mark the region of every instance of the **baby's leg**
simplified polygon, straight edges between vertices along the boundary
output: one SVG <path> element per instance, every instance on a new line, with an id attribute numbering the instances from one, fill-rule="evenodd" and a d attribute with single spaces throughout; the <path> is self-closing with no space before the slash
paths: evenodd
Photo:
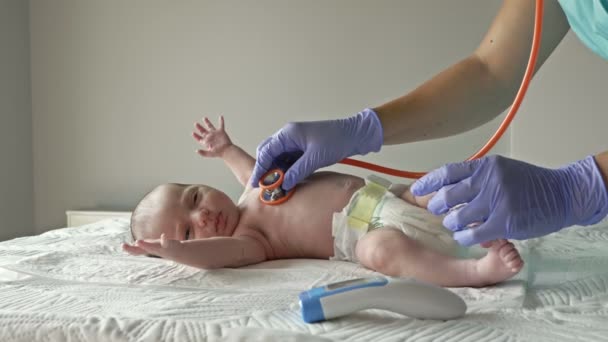
<path id="1" fill-rule="evenodd" d="M 499 240 L 490 247 L 487 255 L 480 259 L 460 259 L 438 253 L 413 240 L 397 229 L 381 228 L 368 233 L 359 240 L 356 249 L 357 257 L 362 265 L 389 276 L 402 277 L 412 277 L 442 286 L 451 287 L 471 286 L 476 287 L 491 285 L 505 280 L 516 274 L 524 264 L 519 254 L 512 244 L 504 240 Z"/>

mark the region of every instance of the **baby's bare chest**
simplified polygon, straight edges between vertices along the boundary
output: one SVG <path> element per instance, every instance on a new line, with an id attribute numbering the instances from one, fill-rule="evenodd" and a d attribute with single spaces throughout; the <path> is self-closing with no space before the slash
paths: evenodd
<path id="1" fill-rule="evenodd" d="M 304 183 L 298 185 L 293 196 L 285 203 L 274 206 L 263 204 L 258 198 L 260 190 L 254 189 L 246 196 L 246 219 L 255 224 L 266 237 L 269 243 L 284 253 L 295 250 L 299 250 L 306 255 L 313 253 L 318 254 L 331 248 L 333 241 L 331 233 L 333 213 L 341 211 L 348 203 L 353 194 L 364 185 L 364 181 L 358 177 L 334 173 L 325 172 L 314 174 Z"/>

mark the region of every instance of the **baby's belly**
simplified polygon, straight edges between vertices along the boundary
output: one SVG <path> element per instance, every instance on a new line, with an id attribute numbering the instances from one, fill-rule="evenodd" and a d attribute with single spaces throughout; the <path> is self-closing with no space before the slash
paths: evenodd
<path id="1" fill-rule="evenodd" d="M 352 176 L 332 173 L 317 173 L 305 183 L 298 185 L 294 194 L 288 201 L 280 205 L 263 208 L 266 213 L 268 223 L 276 222 L 276 230 L 269 228 L 267 236 L 278 258 L 330 258 L 333 254 L 332 220 L 334 212 L 340 212 L 348 203 L 353 194 L 364 185 L 364 181 L 360 178 Z"/>

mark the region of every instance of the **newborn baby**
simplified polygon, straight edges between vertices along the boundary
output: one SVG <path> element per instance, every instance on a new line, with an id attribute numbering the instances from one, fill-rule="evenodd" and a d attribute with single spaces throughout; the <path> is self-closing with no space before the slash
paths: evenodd
<path id="1" fill-rule="evenodd" d="M 298 185 L 294 194 L 287 202 L 276 206 L 263 204 L 259 198 L 260 189 L 249 187 L 249 180 L 256 160 L 232 143 L 224 128 L 224 120 L 221 116 L 218 129 L 205 117 L 203 125 L 197 122 L 194 137 L 204 148 L 196 151 L 204 157 L 221 157 L 245 189 L 237 205 L 222 191 L 203 185 L 164 184 L 157 187 L 144 197 L 133 212 L 131 228 L 135 243 L 122 245 L 124 250 L 133 255 L 154 255 L 198 268 L 208 269 L 244 266 L 275 259 L 300 258 L 336 259 L 357 262 L 366 267 L 389 276 L 412 277 L 442 286 L 486 286 L 508 279 L 522 268 L 523 262 L 514 245 L 503 239 L 482 245 L 489 250 L 482 259 L 461 259 L 456 256 L 457 245 L 451 237 L 451 232 L 443 227 L 439 218 L 427 212 L 425 208 L 430 197 L 414 197 L 405 186 L 393 185 L 378 177 L 371 177 L 367 181 L 355 176 L 331 172 L 317 172 Z"/>

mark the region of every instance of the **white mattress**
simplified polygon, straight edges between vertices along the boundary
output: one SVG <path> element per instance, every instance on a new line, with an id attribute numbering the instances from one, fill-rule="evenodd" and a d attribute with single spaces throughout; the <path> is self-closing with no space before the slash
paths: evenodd
<path id="1" fill-rule="evenodd" d="M 496 287 L 451 289 L 464 298 L 469 307 L 466 317 L 453 321 L 423 321 L 380 310 L 369 310 L 325 323 L 307 324 L 301 320 L 297 300 L 298 293 L 315 285 L 375 274 L 354 264 L 321 260 L 285 260 L 268 262 L 246 268 L 203 271 L 160 259 L 130 256 L 120 251 L 120 244 L 127 239 L 127 220 L 116 219 L 80 227 L 56 230 L 38 236 L 26 237 L 0 243 L 0 341 L 203 341 L 207 340 L 290 341 L 344 340 L 353 341 L 493 341 L 497 340 L 522 341 L 608 340 L 608 224 L 584 228 L 572 228 L 551 236 L 518 244 L 527 264 L 517 278 Z"/>

